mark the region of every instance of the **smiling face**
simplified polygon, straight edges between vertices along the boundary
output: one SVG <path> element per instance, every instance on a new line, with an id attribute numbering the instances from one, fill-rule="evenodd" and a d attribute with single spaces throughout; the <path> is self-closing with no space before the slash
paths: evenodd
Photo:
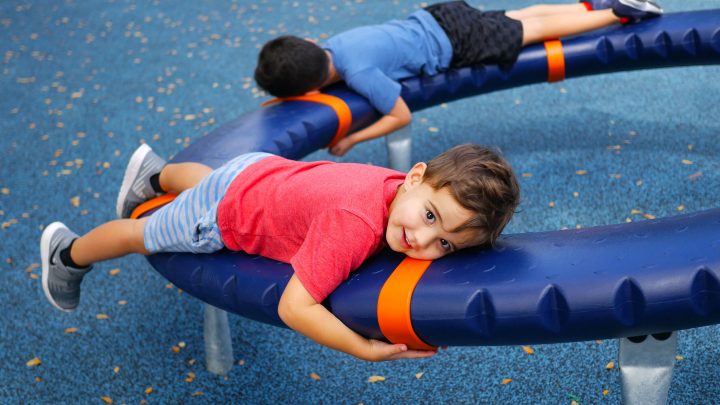
<path id="1" fill-rule="evenodd" d="M 418 163 L 411 169 L 390 206 L 388 223 L 385 237 L 390 248 L 394 251 L 403 253 L 410 257 L 418 259 L 433 260 L 460 249 L 477 244 L 475 236 L 469 229 L 462 232 L 452 232 L 472 218 L 473 213 L 460 205 L 447 188 L 436 190 L 428 184 L 421 182 L 426 165 L 422 163 Z"/>

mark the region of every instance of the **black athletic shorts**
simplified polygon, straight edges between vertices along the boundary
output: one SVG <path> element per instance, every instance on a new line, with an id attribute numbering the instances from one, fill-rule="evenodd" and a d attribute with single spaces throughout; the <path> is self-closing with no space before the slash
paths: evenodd
<path id="1" fill-rule="evenodd" d="M 453 1 L 431 5 L 425 8 L 436 20 L 449 38 L 453 49 L 451 67 L 461 67 L 482 64 L 498 64 L 507 67 L 515 62 L 522 48 L 523 29 L 520 21 L 512 19 L 506 16 L 503 11 L 492 11 L 484 12 L 470 6 L 464 1 Z"/>

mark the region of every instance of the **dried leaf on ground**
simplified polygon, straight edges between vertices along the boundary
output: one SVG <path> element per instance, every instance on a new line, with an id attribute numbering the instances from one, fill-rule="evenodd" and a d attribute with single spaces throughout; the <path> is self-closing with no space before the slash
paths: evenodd
<path id="1" fill-rule="evenodd" d="M 699 171 L 692 174 L 687 177 L 687 180 L 692 181 L 693 181 L 702 176 L 703 175 L 702 171 Z"/>
<path id="2" fill-rule="evenodd" d="M 39 365 L 41 364 L 41 360 L 37 357 L 34 358 L 26 362 L 26 366 L 30 367 L 34 367 Z"/>

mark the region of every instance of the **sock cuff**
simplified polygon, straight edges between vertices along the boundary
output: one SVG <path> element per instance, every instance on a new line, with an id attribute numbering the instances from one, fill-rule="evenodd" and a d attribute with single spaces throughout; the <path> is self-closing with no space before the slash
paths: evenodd
<path id="1" fill-rule="evenodd" d="M 61 250 L 59 255 L 61 261 L 65 266 L 75 268 L 83 268 L 80 266 L 76 264 L 73 260 L 70 253 L 73 245 L 76 239 L 73 239 L 71 243 L 65 249 Z"/>
<path id="2" fill-rule="evenodd" d="M 160 173 L 156 173 L 149 178 L 149 181 L 151 186 L 156 193 L 161 193 L 159 194 L 165 193 L 165 190 L 163 190 L 160 184 L 160 180 L 159 179 Z"/>

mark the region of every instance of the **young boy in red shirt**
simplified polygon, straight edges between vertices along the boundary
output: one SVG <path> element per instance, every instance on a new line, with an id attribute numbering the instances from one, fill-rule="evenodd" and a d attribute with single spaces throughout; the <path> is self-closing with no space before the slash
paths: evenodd
<path id="1" fill-rule="evenodd" d="M 239 156 L 215 170 L 198 163 L 167 164 L 144 144 L 131 156 L 118 197 L 117 212 L 120 219 L 105 223 L 79 237 L 58 221 L 44 229 L 41 240 L 42 284 L 46 296 L 52 305 L 64 311 L 73 311 L 79 303 L 81 281 L 93 263 L 135 253 L 147 255 L 162 252 L 210 253 L 225 248 L 256 254 L 291 264 L 295 271 L 280 299 L 278 311 L 281 319 L 290 327 L 319 343 L 366 360 L 376 361 L 430 356 L 433 352 L 408 350 L 406 346 L 364 338 L 348 328 L 320 303 L 368 257 L 386 247 L 414 258 L 432 260 L 466 247 L 492 244 L 510 219 L 519 201 L 519 188 L 512 170 L 505 160 L 486 148 L 468 144 L 455 147 L 426 163 L 418 163 L 406 174 L 380 167 L 348 163 L 294 161 L 265 153 L 251 153 Z M 159 194 L 172 191 L 180 193 L 175 200 L 147 218 L 127 219 L 138 204 Z"/>

